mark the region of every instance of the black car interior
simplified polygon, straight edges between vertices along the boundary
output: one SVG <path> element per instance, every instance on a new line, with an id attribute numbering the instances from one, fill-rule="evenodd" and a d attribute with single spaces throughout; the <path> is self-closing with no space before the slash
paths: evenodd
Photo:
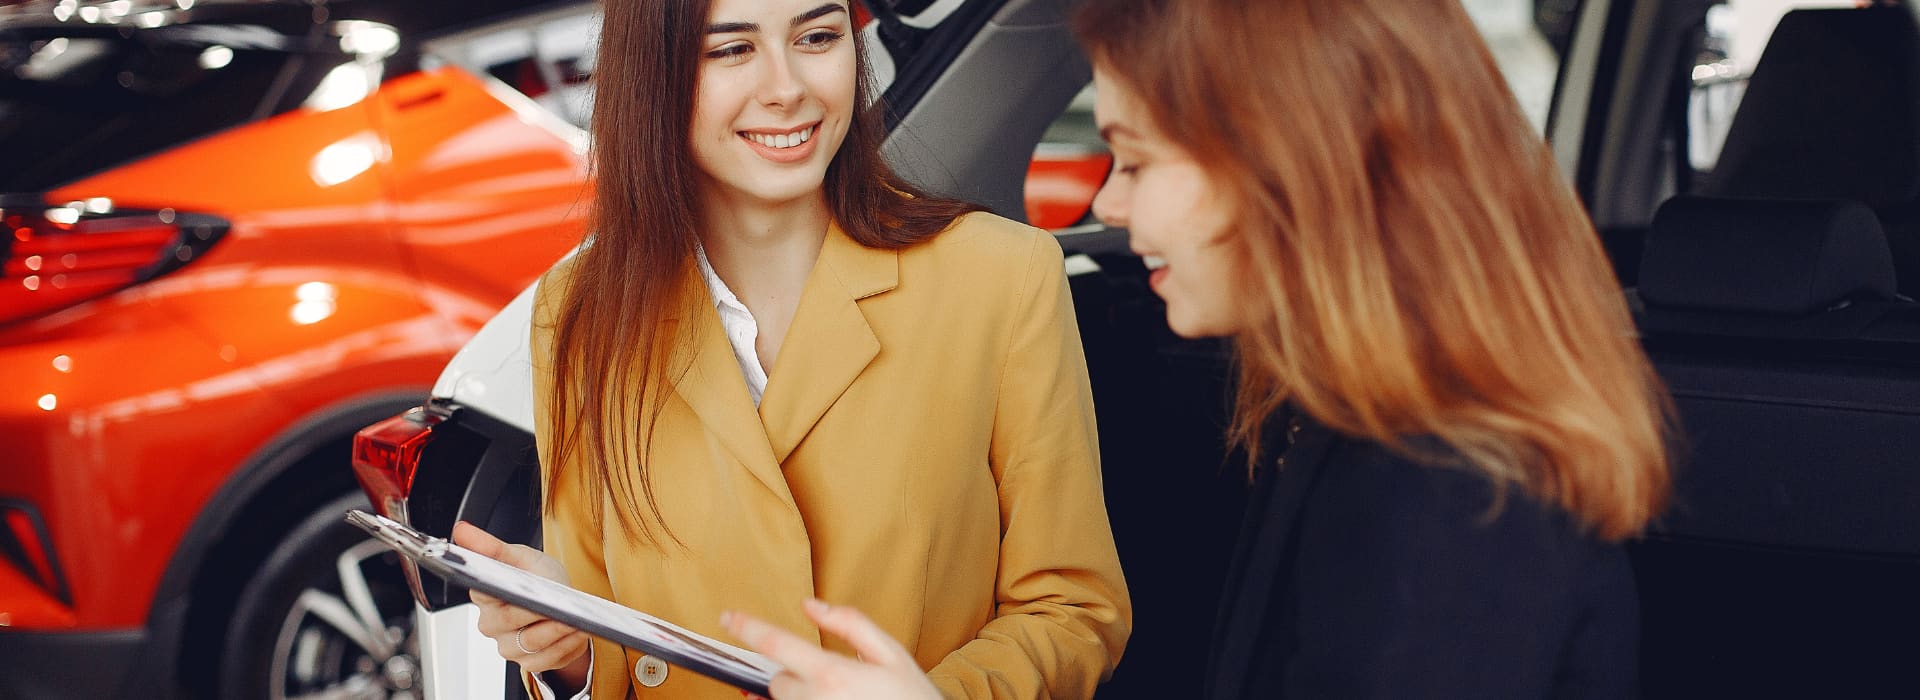
<path id="1" fill-rule="evenodd" d="M 1920 306 L 1911 299 L 1920 281 L 1920 39 L 1908 7 L 1794 11 L 1783 17 L 1752 73 L 1714 170 L 1676 183 L 1683 194 L 1662 204 L 1647 231 L 1632 293 L 1645 345 L 1674 398 L 1683 432 L 1675 502 L 1649 539 L 1633 548 L 1643 607 L 1643 679 L 1648 697 L 1912 697 L 1920 686 L 1920 493 Z"/>

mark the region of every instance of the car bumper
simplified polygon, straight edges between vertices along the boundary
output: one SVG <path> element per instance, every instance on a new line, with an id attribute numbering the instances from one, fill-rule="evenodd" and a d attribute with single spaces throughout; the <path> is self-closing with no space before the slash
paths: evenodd
<path id="1" fill-rule="evenodd" d="M 147 656 L 148 639 L 144 629 L 79 632 L 38 632 L 10 631 L 0 632 L 0 700 L 75 699 L 136 697 L 126 693 L 140 659 Z M 146 692 L 139 697 L 154 697 L 154 693 Z"/>
<path id="2" fill-rule="evenodd" d="M 521 695 L 520 682 L 499 654 L 496 643 L 478 632 L 478 608 L 471 604 L 461 604 L 437 611 L 430 611 L 420 606 L 415 606 L 415 627 L 423 654 L 430 650 L 432 663 L 424 664 L 424 700 L 459 700 L 514 697 Z"/>

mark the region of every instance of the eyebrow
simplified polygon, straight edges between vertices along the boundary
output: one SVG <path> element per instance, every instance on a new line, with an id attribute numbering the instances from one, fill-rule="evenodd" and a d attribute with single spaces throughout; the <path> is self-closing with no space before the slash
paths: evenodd
<path id="1" fill-rule="evenodd" d="M 814 8 L 794 17 L 790 22 L 790 27 L 797 27 L 808 22 L 821 18 L 836 12 L 846 12 L 845 6 L 835 3 L 828 3 Z M 746 33 L 755 33 L 761 30 L 759 23 L 749 22 L 721 22 L 708 25 L 707 34 Z"/>

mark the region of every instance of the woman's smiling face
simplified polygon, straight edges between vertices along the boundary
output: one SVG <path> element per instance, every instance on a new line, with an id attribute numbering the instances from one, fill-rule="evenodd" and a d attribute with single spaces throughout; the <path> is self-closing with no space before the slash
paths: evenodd
<path id="1" fill-rule="evenodd" d="M 1246 246 L 1234 234 L 1231 198 L 1195 159 L 1156 127 L 1136 92 L 1108 72 L 1095 67 L 1097 122 L 1114 155 L 1114 171 L 1093 202 L 1094 213 L 1106 224 L 1129 228 L 1132 249 L 1154 268 L 1149 279 L 1151 289 L 1166 301 L 1169 328 L 1184 337 L 1232 336 L 1243 328 L 1251 299 L 1237 299 L 1234 291 L 1245 269 Z"/>
<path id="2" fill-rule="evenodd" d="M 821 192 L 827 168 L 850 128 L 855 102 L 856 61 L 851 17 L 845 0 L 713 0 L 706 28 L 690 135 L 692 153 L 710 188 L 722 200 L 780 204 Z"/>

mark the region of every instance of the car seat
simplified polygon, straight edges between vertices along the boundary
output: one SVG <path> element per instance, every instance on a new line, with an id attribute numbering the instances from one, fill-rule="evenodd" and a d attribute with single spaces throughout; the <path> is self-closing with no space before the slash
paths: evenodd
<path id="1" fill-rule="evenodd" d="M 1716 168 L 1693 190 L 1697 194 L 1720 197 L 1853 200 L 1866 204 L 1881 218 L 1904 293 L 1913 297 L 1920 288 L 1920 32 L 1911 9 L 1903 6 L 1879 6 L 1860 9 L 1797 10 L 1782 17 L 1755 68 L 1729 130 Z"/>
<path id="2" fill-rule="evenodd" d="M 1642 672 L 1647 697 L 1907 697 L 1920 687 L 1920 669 L 1910 662 L 1920 651 L 1920 599 L 1911 594 L 1920 587 L 1920 472 L 1912 464 L 1920 449 L 1920 305 L 1896 295 L 1898 275 L 1879 221 L 1864 204 L 1845 201 L 1679 198 L 1662 205 L 1647 237 L 1637 296 L 1636 320 L 1653 363 L 1670 390 L 1686 435 L 1679 449 L 1673 505 L 1632 550 L 1643 607 Z"/>

